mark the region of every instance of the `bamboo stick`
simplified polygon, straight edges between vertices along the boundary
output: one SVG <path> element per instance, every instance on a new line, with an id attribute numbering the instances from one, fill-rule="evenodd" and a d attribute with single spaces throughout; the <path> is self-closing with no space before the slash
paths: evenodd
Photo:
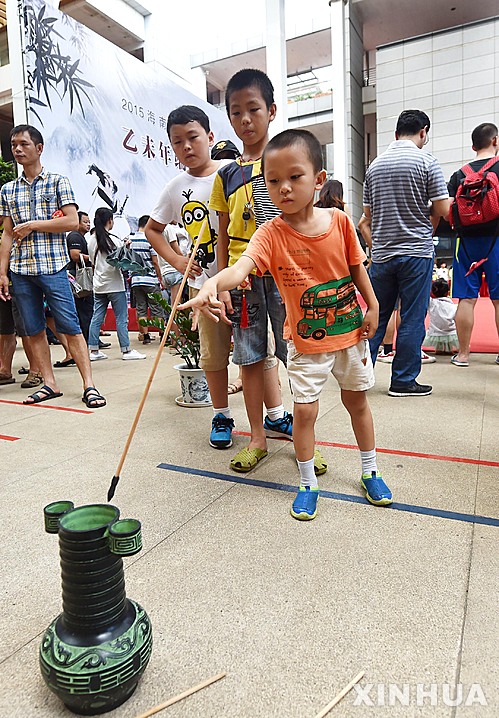
<path id="1" fill-rule="evenodd" d="M 317 714 L 315 718 L 324 718 L 331 710 L 336 704 L 340 702 L 343 697 L 352 689 L 354 685 L 360 681 L 364 675 L 364 672 L 362 671 L 341 690 L 333 700 L 328 704 Z"/>
<path id="2" fill-rule="evenodd" d="M 166 341 L 169 335 L 174 319 L 177 307 L 181 300 L 183 290 L 193 263 L 203 234 L 206 229 L 209 231 L 206 217 L 202 225 L 195 244 L 193 248 L 185 271 L 179 289 L 177 296 L 171 308 L 171 312 L 160 343 L 157 354 L 148 379 L 131 428 L 129 433 L 115 474 L 112 479 L 110 487 L 108 491 L 107 500 L 110 501 L 113 497 L 120 478 L 120 474 L 138 423 L 154 377 Z"/>
<path id="3" fill-rule="evenodd" d="M 226 672 L 221 673 L 216 675 L 187 690 L 180 694 L 169 699 L 165 702 L 154 707 L 136 717 L 137 718 L 147 718 L 176 703 L 182 700 L 200 690 L 218 681 L 226 676 Z"/>

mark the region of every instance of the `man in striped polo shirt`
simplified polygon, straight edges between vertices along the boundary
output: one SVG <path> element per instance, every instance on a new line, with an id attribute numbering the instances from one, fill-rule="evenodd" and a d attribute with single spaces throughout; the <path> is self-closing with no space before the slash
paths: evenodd
<path id="1" fill-rule="evenodd" d="M 363 234 L 372 240 L 372 261 L 370 276 L 380 307 L 378 330 L 370 343 L 373 364 L 398 297 L 400 297 L 400 325 L 397 336 L 396 352 L 392 365 L 391 384 L 388 392 L 390 396 L 424 396 L 432 393 L 432 386 L 419 384 L 416 380 L 421 370 L 421 347 L 425 334 L 425 318 L 429 303 L 434 258 L 433 231 L 430 214 L 436 218 L 448 215 L 449 197 L 442 171 L 437 161 L 431 154 L 421 151 L 428 140 L 431 119 L 421 110 L 404 110 L 398 118 L 394 142 L 372 162 L 366 173 L 363 196 L 364 216 L 361 221 Z"/>
<path id="2" fill-rule="evenodd" d="M 164 287 L 157 253 L 152 247 L 144 233 L 145 228 L 149 219 L 149 215 L 142 215 L 138 222 L 138 232 L 131 236 L 131 248 L 141 256 L 148 270 L 148 274 L 132 273 L 131 286 L 135 297 L 137 322 L 141 319 L 148 319 L 148 308 L 152 317 L 166 319 L 165 312 L 152 295 L 161 291 Z M 148 332 L 148 327 L 139 324 L 139 330 L 144 344 L 151 344 L 151 338 Z"/>

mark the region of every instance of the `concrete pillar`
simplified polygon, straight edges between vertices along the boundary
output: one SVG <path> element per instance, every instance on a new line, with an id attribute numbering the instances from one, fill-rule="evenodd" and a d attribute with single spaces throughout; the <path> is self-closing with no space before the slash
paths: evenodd
<path id="1" fill-rule="evenodd" d="M 362 185 L 364 177 L 364 125 L 362 101 L 363 61 L 362 25 L 352 0 L 330 0 L 333 79 L 333 105 L 334 177 L 343 183 L 345 200 L 351 209 L 354 221 L 358 220 L 362 212 Z"/>
<path id="2" fill-rule="evenodd" d="M 343 183 L 345 192 L 345 198 L 348 203 L 347 190 L 347 179 L 348 175 L 346 141 L 346 70 L 345 53 L 345 9 L 344 0 L 330 0 L 331 22 L 332 77 L 333 103 L 333 139 L 334 143 L 333 164 L 334 177 Z"/>
<path id="3" fill-rule="evenodd" d="M 170 4 L 162 0 L 149 0 L 152 12 L 144 17 L 144 42 L 143 47 L 144 63 L 154 69 L 159 65 L 161 68 L 160 72 L 166 72 L 171 80 L 193 92 L 192 81 L 192 73 L 189 63 L 189 55 L 190 49 L 183 33 L 171 31 L 172 25 L 172 10 Z M 205 89 L 201 96 L 206 95 Z M 167 33 L 167 40 L 164 34 Z M 196 82 L 198 91 L 199 86 Z"/>
<path id="4" fill-rule="evenodd" d="M 273 136 L 288 127 L 287 107 L 287 69 L 285 23 L 285 0 L 266 0 L 266 63 L 267 73 L 274 86 L 277 114 L 275 119 L 270 126 L 270 135 Z"/>
<path id="5" fill-rule="evenodd" d="M 11 77 L 13 112 L 14 125 L 21 124 L 26 124 L 28 120 L 27 105 L 28 88 L 26 86 L 26 77 L 24 61 L 24 34 L 23 3 L 19 0 L 7 0 L 6 8 L 8 41 L 9 47 L 9 61 Z"/>

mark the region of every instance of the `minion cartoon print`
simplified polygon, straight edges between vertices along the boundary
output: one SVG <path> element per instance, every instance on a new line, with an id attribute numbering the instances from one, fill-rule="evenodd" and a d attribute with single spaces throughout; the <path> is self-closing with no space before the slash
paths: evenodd
<path id="1" fill-rule="evenodd" d="M 187 200 L 181 208 L 182 223 L 192 239 L 193 244 L 196 242 L 204 220 L 207 219 L 208 226 L 208 230 L 202 239 L 197 252 L 196 259 L 201 267 L 205 269 L 214 261 L 216 256 L 215 251 L 217 240 L 217 235 L 215 231 L 211 226 L 209 212 L 207 206 L 203 203 L 197 200 L 191 200 L 192 190 L 188 190 L 182 194 Z"/>

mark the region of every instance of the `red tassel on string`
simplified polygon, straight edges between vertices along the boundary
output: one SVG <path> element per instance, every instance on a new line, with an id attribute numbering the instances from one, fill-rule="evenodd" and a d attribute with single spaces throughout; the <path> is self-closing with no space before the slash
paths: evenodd
<path id="1" fill-rule="evenodd" d="M 249 327 L 249 319 L 247 306 L 246 293 L 247 292 L 243 291 L 242 296 L 241 314 L 240 327 L 241 329 L 245 329 Z"/>

